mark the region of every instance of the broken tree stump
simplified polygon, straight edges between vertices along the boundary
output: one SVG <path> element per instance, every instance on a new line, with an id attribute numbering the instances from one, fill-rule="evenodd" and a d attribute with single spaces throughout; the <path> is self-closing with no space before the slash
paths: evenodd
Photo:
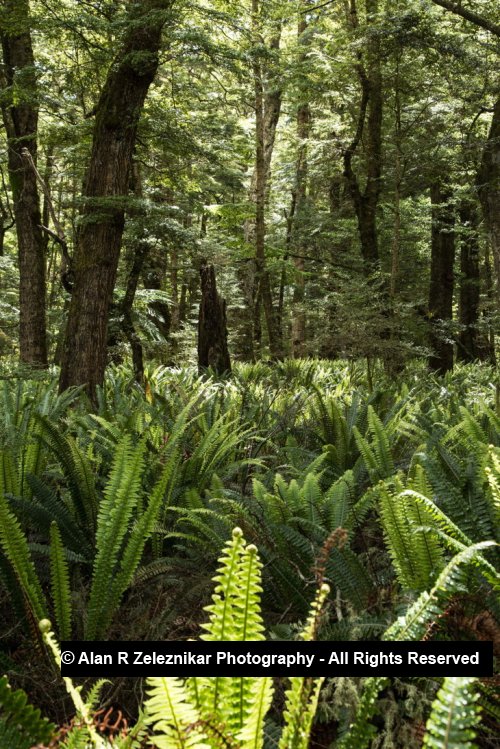
<path id="1" fill-rule="evenodd" d="M 202 295 L 199 312 L 198 333 L 198 364 L 200 372 L 210 368 L 217 374 L 227 373 L 231 371 L 231 366 L 227 340 L 226 302 L 217 292 L 214 266 L 203 264 L 200 269 L 201 291 Z"/>

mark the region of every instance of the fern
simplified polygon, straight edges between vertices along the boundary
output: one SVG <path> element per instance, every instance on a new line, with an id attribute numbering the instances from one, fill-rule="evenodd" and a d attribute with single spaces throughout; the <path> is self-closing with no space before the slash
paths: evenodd
<path id="1" fill-rule="evenodd" d="M 26 693 L 22 690 L 12 690 L 5 675 L 0 680 L 0 746 L 6 749 L 30 749 L 36 744 L 49 744 L 55 734 L 55 726 L 45 718 L 41 716 L 40 710 L 33 707 L 28 703 Z"/>
<path id="2" fill-rule="evenodd" d="M 420 640 L 425 633 L 428 622 L 441 614 L 445 603 L 449 600 L 451 596 L 466 590 L 468 575 L 471 564 L 476 564 L 481 568 L 484 562 L 480 553 L 484 550 L 496 546 L 495 542 L 483 542 L 465 548 L 453 557 L 440 574 L 431 590 L 423 592 L 403 617 L 398 618 L 389 628 L 384 635 L 383 639 L 412 640 Z"/>
<path id="3" fill-rule="evenodd" d="M 75 513 L 79 521 L 80 526 L 90 531 L 93 538 L 96 526 L 98 500 L 96 494 L 94 473 L 84 453 L 80 450 L 72 437 L 62 434 L 60 429 L 47 418 L 39 416 L 42 429 L 42 433 L 45 441 L 59 462 L 67 481 Z"/>
<path id="4" fill-rule="evenodd" d="M 181 680 L 174 677 L 155 677 L 148 680 L 149 688 L 146 706 L 146 722 L 152 725 L 157 734 L 151 737 L 151 741 L 160 749 L 210 749 L 210 744 L 206 743 L 206 737 L 202 729 L 199 713 L 189 700 L 188 694 Z"/>
<path id="5" fill-rule="evenodd" d="M 11 565 L 25 599 L 29 612 L 36 621 L 46 617 L 46 601 L 36 570 L 31 557 L 27 540 L 17 519 L 10 510 L 4 495 L 0 493 L 0 545 Z"/>
<path id="6" fill-rule="evenodd" d="M 476 749 L 473 741 L 475 734 L 474 729 L 477 724 L 479 710 L 476 704 L 479 694 L 473 690 L 478 679 L 469 677 L 447 677 L 444 681 L 433 703 L 430 716 L 427 722 L 423 746 L 432 749 Z"/>
<path id="7" fill-rule="evenodd" d="M 115 611 L 116 597 L 111 595 L 119 558 L 124 538 L 128 530 L 133 511 L 138 499 L 143 462 L 144 442 L 133 448 L 130 435 L 125 435 L 117 448 L 113 468 L 104 492 L 104 496 L 99 509 L 96 537 L 96 556 L 94 561 L 92 587 L 89 598 L 87 623 L 85 635 L 87 639 L 98 639 L 102 637 Z"/>
<path id="8" fill-rule="evenodd" d="M 243 749 L 263 749 L 265 717 L 271 705 L 273 690 L 271 677 L 203 678 L 189 677 L 185 684 L 174 678 L 148 678 L 149 695 L 146 705 L 146 721 L 160 733 L 151 740 L 162 749 L 174 749 L 197 746 L 212 749 L 233 746 Z M 212 602 L 206 609 L 210 615 L 201 638 L 210 641 L 264 640 L 263 625 L 260 612 L 261 566 L 255 547 L 246 544 L 241 530 L 236 528 L 220 559 Z M 284 714 L 285 725 L 280 742 L 282 749 L 307 747 L 312 721 L 316 708 L 322 680 L 294 677 L 291 681 Z M 302 637 L 308 641 L 315 636 L 320 611 L 329 589 L 323 585 L 312 607 Z"/>
<path id="9" fill-rule="evenodd" d="M 376 733 L 376 729 L 374 725 L 370 723 L 377 710 L 377 703 L 379 694 L 385 687 L 389 681 L 387 678 L 379 677 L 369 677 L 364 681 L 362 695 L 353 721 L 349 726 L 348 730 L 336 745 L 336 749 L 363 749 L 370 744 Z"/>
<path id="10" fill-rule="evenodd" d="M 379 486 L 380 514 L 385 538 L 397 575 L 403 587 L 412 590 L 421 591 L 429 588 L 443 564 L 443 555 L 437 540 L 424 531 L 425 527 L 432 526 L 438 516 L 447 522 L 446 516 L 430 501 L 423 503 L 416 498 L 422 496 L 412 490 L 402 491 L 401 482 L 398 478 L 392 482 L 395 488 L 390 487 L 387 482 Z M 422 469 L 417 466 L 417 476 L 414 482 L 410 481 L 409 484 L 426 488 Z"/>
<path id="11" fill-rule="evenodd" d="M 410 607 L 405 616 L 398 618 L 386 631 L 383 636 L 383 640 L 420 640 L 424 636 L 429 622 L 440 615 L 451 596 L 464 590 L 471 563 L 475 561 L 481 564 L 481 551 L 492 546 L 494 542 L 486 542 L 466 548 L 453 558 L 441 573 L 431 591 L 421 593 L 417 601 Z M 376 712 L 378 695 L 388 682 L 388 679 L 380 677 L 370 677 L 364 681 L 362 696 L 353 722 L 339 743 L 338 749 L 365 749 L 374 737 L 376 730 L 369 722 Z"/>
<path id="12" fill-rule="evenodd" d="M 55 521 L 50 528 L 50 568 L 52 596 L 56 621 L 58 628 L 60 640 L 69 640 L 71 636 L 71 596 L 69 576 L 67 564 L 64 554 L 60 532 Z"/>
<path id="13" fill-rule="evenodd" d="M 387 478 L 394 473 L 394 464 L 390 447 L 388 435 L 380 419 L 377 415 L 372 405 L 368 406 L 368 424 L 372 439 L 370 444 L 355 426 L 353 430 L 358 448 L 361 454 L 363 461 L 373 483 L 374 482 Z"/>
<path id="14" fill-rule="evenodd" d="M 285 699 L 284 717 L 285 723 L 279 744 L 279 749 L 306 749 L 309 745 L 309 737 L 312 725 L 312 721 L 316 712 L 321 687 L 324 681 L 324 677 L 318 678 L 290 677 L 290 687 L 286 690 Z M 329 590 L 329 586 L 323 585 L 320 589 L 313 604 L 305 626 L 300 636 L 303 641 L 315 640 L 318 623 L 318 618 Z"/>

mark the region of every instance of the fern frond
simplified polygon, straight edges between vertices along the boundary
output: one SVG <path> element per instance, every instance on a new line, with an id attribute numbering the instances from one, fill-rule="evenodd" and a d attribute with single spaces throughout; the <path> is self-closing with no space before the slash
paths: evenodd
<path id="1" fill-rule="evenodd" d="M 156 734 L 150 737 L 151 741 L 160 749 L 210 749 L 210 745 L 206 741 L 206 736 L 203 731 L 199 713 L 189 700 L 188 695 L 181 680 L 175 677 L 152 677 L 147 679 L 148 691 L 148 698 L 146 702 L 146 709 L 145 722 L 154 727 Z"/>
<path id="2" fill-rule="evenodd" d="M 316 712 L 319 695 L 324 678 L 300 677 L 290 677 L 290 687 L 286 690 L 285 699 L 284 717 L 285 723 L 279 744 L 279 749 L 307 749 L 308 745 L 313 718 Z M 312 641 L 316 636 L 319 616 L 330 589 L 328 585 L 322 585 L 318 592 L 310 610 L 309 616 L 303 629 L 300 634 L 300 638 L 305 641 Z"/>
<path id="3" fill-rule="evenodd" d="M 116 576 L 124 538 L 129 530 L 129 526 L 133 511 L 137 504 L 144 460 L 144 442 L 133 448 L 130 435 L 125 435 L 117 448 L 112 470 L 104 492 L 104 496 L 99 509 L 96 537 L 96 553 L 93 569 L 93 577 L 88 606 L 88 615 L 85 634 L 86 639 L 98 639 L 103 636 L 114 614 L 118 598 Z M 134 569 L 130 573 L 130 580 L 133 575 Z"/>
<path id="4" fill-rule="evenodd" d="M 60 640 L 69 640 L 71 636 L 71 595 L 69 575 L 67 562 L 65 558 L 61 537 L 57 524 L 53 522 L 50 529 L 50 571 L 52 596 L 56 621 L 59 633 Z"/>
<path id="5" fill-rule="evenodd" d="M 252 690 L 252 704 L 247 716 L 244 724 L 237 736 L 237 740 L 241 742 L 241 749 L 262 749 L 264 742 L 264 736 L 265 718 L 271 706 L 273 695 L 273 687 L 272 678 L 268 677 L 261 677 L 253 681 Z"/>
<path id="6" fill-rule="evenodd" d="M 10 510 L 4 495 L 0 493 L 0 544 L 13 569 L 31 612 L 36 621 L 47 616 L 45 597 L 31 557 L 26 537 L 17 519 Z"/>
<path id="7" fill-rule="evenodd" d="M 0 677 L 0 746 L 10 749 L 30 749 L 37 744 L 50 744 L 55 732 L 55 726 L 42 716 L 40 710 L 35 708 L 28 703 L 27 695 L 20 689 L 13 691 L 9 685 L 7 677 Z"/>
<path id="8" fill-rule="evenodd" d="M 67 480 L 73 505 L 81 527 L 89 528 L 93 535 L 95 531 L 98 501 L 95 486 L 95 476 L 89 461 L 71 436 L 62 434 L 60 429 L 46 417 L 38 416 L 43 430 L 42 434 L 45 441 L 57 459 Z"/>
<path id="9" fill-rule="evenodd" d="M 428 622 L 442 613 L 443 607 L 450 597 L 467 589 L 467 581 L 470 564 L 474 562 L 481 564 L 481 551 L 496 546 L 495 542 L 483 542 L 466 548 L 454 556 L 440 574 L 430 592 L 424 591 L 409 609 L 404 617 L 398 618 L 383 635 L 383 640 L 420 640 L 425 633 Z"/>
<path id="10" fill-rule="evenodd" d="M 473 689 L 478 679 L 470 677 L 449 677 L 444 679 L 443 683 L 432 705 L 431 713 L 427 722 L 423 746 L 432 749 L 475 749 L 476 745 L 472 741 L 476 735 L 474 729 L 478 721 L 479 708 L 476 703 L 479 696 Z"/>

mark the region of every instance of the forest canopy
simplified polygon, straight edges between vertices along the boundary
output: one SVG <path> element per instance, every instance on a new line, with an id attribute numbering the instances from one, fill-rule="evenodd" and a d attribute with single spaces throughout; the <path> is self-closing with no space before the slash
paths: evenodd
<path id="1" fill-rule="evenodd" d="M 417 356 L 427 356 L 432 370 L 445 373 L 456 359 L 494 361 L 500 281 L 499 134 L 499 30 L 493 3 L 359 1 L 293 2 L 111 2 L 3 0 L 1 13 L 3 145 L 1 212 L 2 351 L 42 368 L 54 361 L 62 366 L 60 388 L 84 383 L 92 395 L 102 382 L 107 362 L 132 355 L 139 380 L 146 359 L 171 364 L 193 361 L 202 267 L 213 265 L 220 294 L 225 300 L 230 355 L 236 360 L 312 356 L 380 359 L 391 369 Z"/>

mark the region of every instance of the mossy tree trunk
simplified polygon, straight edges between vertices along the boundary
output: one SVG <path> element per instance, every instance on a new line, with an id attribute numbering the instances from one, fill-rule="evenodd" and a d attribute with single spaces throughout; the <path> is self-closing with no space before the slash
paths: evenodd
<path id="1" fill-rule="evenodd" d="M 36 75 L 30 31 L 29 8 L 28 0 L 3 0 L 0 22 L 4 69 L 3 73 L 2 112 L 7 137 L 9 178 L 11 186 L 18 247 L 20 328 L 19 335 L 21 360 L 32 365 L 45 367 L 47 363 L 45 292 L 45 243 L 41 228 L 41 217 L 36 173 L 33 167 L 37 161 L 37 146 L 38 112 Z"/>
<path id="2" fill-rule="evenodd" d="M 115 283 L 124 225 L 124 215 L 137 128 L 146 95 L 157 71 L 162 30 L 171 0 L 145 0 L 141 3 L 129 1 L 129 24 L 122 47 L 110 71 L 96 108 L 91 157 L 84 184 L 84 208 L 77 236 L 74 258 L 74 287 L 69 311 L 62 359 L 60 390 L 84 384 L 90 397 L 94 399 L 96 386 L 103 382 L 107 356 L 107 334 L 108 314 Z"/>

